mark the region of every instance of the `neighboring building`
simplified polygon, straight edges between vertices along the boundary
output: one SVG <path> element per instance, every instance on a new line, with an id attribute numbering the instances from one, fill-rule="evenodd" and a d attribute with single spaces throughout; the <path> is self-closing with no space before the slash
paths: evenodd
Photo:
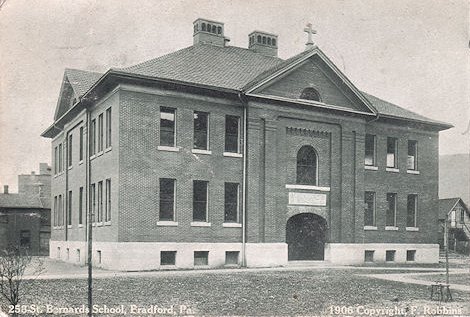
<path id="1" fill-rule="evenodd" d="M 442 198 L 461 197 L 465 201 L 470 201 L 470 154 L 453 154 L 451 155 L 441 155 L 439 158 L 439 197 Z"/>
<path id="2" fill-rule="evenodd" d="M 51 207 L 50 203 L 51 191 L 51 168 L 45 163 L 41 163 L 39 176 L 34 171 L 30 174 L 18 176 L 18 193 L 9 193 L 8 185 L 4 185 L 4 193 L 0 195 L 0 250 L 11 247 L 18 248 L 27 248 L 32 255 L 49 255 L 49 243 L 51 232 L 50 219 Z"/>
<path id="3" fill-rule="evenodd" d="M 440 225 L 439 230 L 440 235 L 439 240 L 440 247 L 444 249 L 444 229 L 445 221 L 447 218 L 448 224 L 448 243 L 449 249 L 460 253 L 469 254 L 470 252 L 469 242 L 470 238 L 470 213 L 468 208 L 461 198 L 439 199 L 439 221 Z"/>
<path id="4" fill-rule="evenodd" d="M 88 213 L 93 215 L 93 262 L 98 267 L 127 270 L 171 268 L 217 267 L 227 265 L 268 266 L 285 265 L 290 260 L 327 260 L 333 263 L 396 262 L 438 262 L 438 132 L 452 126 L 421 116 L 358 90 L 310 39 L 305 51 L 285 61 L 277 57 L 278 39 L 276 35 L 254 30 L 248 37 L 249 49 L 228 45 L 223 23 L 199 19 L 194 22 L 194 45 L 175 52 L 125 69 L 111 69 L 104 74 L 66 69 L 53 123 L 42 135 L 51 138 L 54 176 L 52 181 L 53 227 L 51 242 L 51 257 L 77 263 L 86 263 Z"/>

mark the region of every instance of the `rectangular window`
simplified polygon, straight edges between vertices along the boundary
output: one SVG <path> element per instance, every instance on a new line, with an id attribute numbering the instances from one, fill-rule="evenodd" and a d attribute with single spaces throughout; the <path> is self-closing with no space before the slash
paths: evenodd
<path id="1" fill-rule="evenodd" d="M 82 161 L 83 159 L 83 152 L 84 134 L 84 130 L 83 126 L 81 126 L 79 132 L 79 161 Z"/>
<path id="2" fill-rule="evenodd" d="M 374 262 L 374 255 L 375 251 L 373 250 L 365 250 L 364 259 L 365 262 Z"/>
<path id="3" fill-rule="evenodd" d="M 175 265 L 176 261 L 176 251 L 161 251 L 160 254 L 160 265 Z"/>
<path id="4" fill-rule="evenodd" d="M 205 222 L 207 221 L 208 197 L 208 182 L 204 181 L 194 180 L 193 183 L 193 221 L 198 221 Z"/>
<path id="5" fill-rule="evenodd" d="M 376 207 L 375 196 L 375 192 L 372 192 L 366 191 L 364 197 L 365 208 L 364 221 L 364 226 L 375 226 L 376 222 L 376 213 L 375 211 Z"/>
<path id="6" fill-rule="evenodd" d="M 417 170 L 417 158 L 418 152 L 417 145 L 417 141 L 409 140 L 408 141 L 408 148 L 407 165 L 407 169 L 410 170 Z"/>
<path id="7" fill-rule="evenodd" d="M 240 118 L 236 116 L 232 116 L 228 115 L 225 118 L 225 152 L 238 153 L 239 153 L 239 141 L 240 143 L 239 136 L 240 138 L 239 131 L 239 124 Z"/>
<path id="8" fill-rule="evenodd" d="M 395 257 L 396 251 L 394 250 L 386 250 L 386 260 L 387 262 L 391 262 L 395 261 Z"/>
<path id="9" fill-rule="evenodd" d="M 104 182 L 100 181 L 98 183 L 97 195 L 98 193 L 97 202 L 97 214 L 98 222 L 102 222 L 103 220 L 103 183 Z"/>
<path id="10" fill-rule="evenodd" d="M 194 251 L 194 265 L 197 266 L 207 266 L 208 264 L 208 256 L 209 252 L 207 251 Z"/>
<path id="11" fill-rule="evenodd" d="M 208 150 L 209 132 L 209 113 L 195 111 L 193 115 L 194 133 L 193 148 L 196 149 Z"/>
<path id="12" fill-rule="evenodd" d="M 57 145 L 54 149 L 54 174 L 57 174 L 58 172 L 58 149 Z"/>
<path id="13" fill-rule="evenodd" d="M 107 148 L 111 147 L 112 143 L 111 143 L 112 138 L 111 137 L 112 128 L 111 123 L 112 123 L 111 112 L 111 108 L 108 108 L 106 111 L 106 148 Z"/>
<path id="14" fill-rule="evenodd" d="M 59 154 L 59 173 L 62 172 L 63 168 L 63 155 L 62 148 L 62 144 L 63 143 L 59 144 L 59 151 L 58 156 Z"/>
<path id="15" fill-rule="evenodd" d="M 417 203 L 418 205 L 417 199 L 417 195 L 413 194 L 409 194 L 407 200 L 407 227 L 417 227 Z"/>
<path id="16" fill-rule="evenodd" d="M 374 135 L 366 134 L 365 141 L 365 165 L 370 166 L 375 166 L 376 164 L 376 136 Z"/>
<path id="17" fill-rule="evenodd" d="M 238 265 L 239 263 L 239 251 L 226 251 L 225 254 L 225 265 Z"/>
<path id="18" fill-rule="evenodd" d="M 80 187 L 79 190 L 79 202 L 78 219 L 78 223 L 79 225 L 83 224 L 83 198 L 84 200 L 83 191 L 83 187 Z"/>
<path id="19" fill-rule="evenodd" d="M 91 213 L 92 217 L 92 221 L 94 224 L 96 215 L 95 212 L 95 208 L 96 204 L 95 199 L 95 184 L 91 184 L 90 191 L 90 199 L 89 206 Z"/>
<path id="20" fill-rule="evenodd" d="M 73 141 L 72 134 L 70 134 L 68 140 L 67 146 L 68 154 L 68 167 L 71 167 L 73 162 Z"/>
<path id="21" fill-rule="evenodd" d="M 172 108 L 164 107 L 160 107 L 160 146 L 168 146 L 172 147 L 176 146 L 176 110 Z"/>
<path id="22" fill-rule="evenodd" d="M 105 222 L 110 222 L 111 220 L 111 179 L 107 179 L 106 182 L 106 192 L 105 196 L 106 201 L 105 220 Z"/>
<path id="23" fill-rule="evenodd" d="M 397 194 L 395 193 L 387 193 L 386 200 L 387 198 L 387 206 L 386 219 L 386 226 L 396 227 L 396 208 Z"/>
<path id="24" fill-rule="evenodd" d="M 396 138 L 388 137 L 387 140 L 387 156 L 386 160 L 387 160 L 386 164 L 388 164 L 386 166 L 390 168 L 398 168 L 398 164 L 397 147 L 398 140 Z"/>
<path id="25" fill-rule="evenodd" d="M 58 198 L 56 195 L 54 198 L 54 225 L 55 227 L 58 226 Z"/>
<path id="26" fill-rule="evenodd" d="M 72 224 L 72 205 L 73 207 L 72 200 L 72 191 L 69 191 L 68 194 L 68 199 L 67 216 L 67 225 L 71 226 Z"/>
<path id="27" fill-rule="evenodd" d="M 97 135 L 98 141 L 98 152 L 104 151 L 103 150 L 103 114 L 101 113 L 98 118 L 98 137 Z"/>
<path id="28" fill-rule="evenodd" d="M 160 194 L 159 196 L 160 200 L 159 221 L 174 221 L 175 219 L 174 215 L 175 207 L 175 189 L 176 181 L 175 179 L 161 178 L 159 184 L 160 182 Z"/>
<path id="29" fill-rule="evenodd" d="M 225 205 L 224 203 L 225 208 L 224 217 L 224 223 L 238 223 L 239 206 L 238 208 L 239 196 L 239 183 L 225 183 L 225 193 L 224 197 Z"/>
<path id="30" fill-rule="evenodd" d="M 97 257 L 97 263 L 100 264 L 102 263 L 102 251 L 100 250 L 98 250 L 96 256 L 97 254 L 96 259 Z"/>
<path id="31" fill-rule="evenodd" d="M 63 208 L 62 195 L 59 195 L 58 198 L 58 225 L 61 226 L 64 224 L 63 221 Z"/>
<path id="32" fill-rule="evenodd" d="M 416 250 L 407 250 L 406 257 L 406 261 L 415 261 Z"/>
<path id="33" fill-rule="evenodd" d="M 96 151 L 96 119 L 93 119 L 91 123 L 90 130 L 89 140 L 90 146 L 90 156 L 91 156 L 95 155 Z"/>
<path id="34" fill-rule="evenodd" d="M 456 210 L 460 210 L 460 223 L 464 223 L 465 221 L 465 212 L 463 208 L 460 208 Z"/>

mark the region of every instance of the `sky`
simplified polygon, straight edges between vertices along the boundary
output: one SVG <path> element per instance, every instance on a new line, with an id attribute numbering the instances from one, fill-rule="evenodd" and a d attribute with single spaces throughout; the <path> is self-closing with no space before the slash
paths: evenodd
<path id="1" fill-rule="evenodd" d="M 302 31 L 307 23 L 311 23 L 317 32 L 313 40 L 359 89 L 431 118 L 453 124 L 454 128 L 440 133 L 440 154 L 468 153 L 470 148 L 470 134 L 463 135 L 470 121 L 470 95 L 469 2 L 447 0 L 289 0 L 227 0 L 168 1 L 132 0 L 8 0 L 0 10 L 0 185 L 9 184 L 13 193 L 17 188 L 17 175 L 37 171 L 40 162 L 51 162 L 50 140 L 39 136 L 52 122 L 65 67 L 103 72 L 112 67 L 129 66 L 192 45 L 192 22 L 199 17 L 225 22 L 225 35 L 231 38 L 230 45 L 247 48 L 249 32 L 257 30 L 278 34 L 279 54 L 280 58 L 288 58 L 304 50 L 308 35 Z"/>

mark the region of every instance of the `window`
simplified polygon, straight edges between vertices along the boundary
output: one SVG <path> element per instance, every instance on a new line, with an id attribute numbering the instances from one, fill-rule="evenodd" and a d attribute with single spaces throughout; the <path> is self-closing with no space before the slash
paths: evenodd
<path id="1" fill-rule="evenodd" d="M 31 245 L 31 234 L 30 230 L 21 230 L 20 233 L 20 246 L 23 248 L 29 248 Z"/>
<path id="2" fill-rule="evenodd" d="M 374 260 L 374 255 L 375 251 L 373 250 L 365 250 L 364 257 L 364 261 L 367 262 L 373 262 Z"/>
<path id="3" fill-rule="evenodd" d="M 67 148 L 68 152 L 68 167 L 71 167 L 73 162 L 73 137 L 71 133 L 68 138 Z"/>
<path id="4" fill-rule="evenodd" d="M 106 148 L 107 148 L 111 147 L 112 143 L 112 139 L 111 135 L 112 129 L 112 121 L 111 112 L 111 108 L 108 108 L 106 111 Z"/>
<path id="5" fill-rule="evenodd" d="M 407 250 L 406 257 L 406 261 L 415 261 L 416 250 Z"/>
<path id="6" fill-rule="evenodd" d="M 98 136 L 97 134 L 98 142 L 98 152 L 104 151 L 103 150 L 103 114 L 101 113 L 98 118 Z"/>
<path id="7" fill-rule="evenodd" d="M 176 137 L 175 130 L 176 132 L 175 118 L 175 114 L 176 110 L 172 108 L 160 107 L 160 146 L 167 146 L 174 147 L 176 144 Z"/>
<path id="8" fill-rule="evenodd" d="M 97 202 L 97 222 L 102 222 L 103 220 L 103 183 L 101 180 L 98 184 L 97 195 L 98 193 Z"/>
<path id="9" fill-rule="evenodd" d="M 376 210 L 375 196 L 375 192 L 371 192 L 367 191 L 366 190 L 364 199 L 365 207 L 364 222 L 364 226 L 375 226 L 376 224 L 376 215 L 375 208 Z"/>
<path id="10" fill-rule="evenodd" d="M 54 226 L 58 226 L 58 198 L 56 195 L 54 198 L 54 217 L 53 224 Z"/>
<path id="11" fill-rule="evenodd" d="M 96 135 L 96 119 L 93 119 L 91 123 L 90 130 L 89 140 L 90 144 L 90 156 L 91 156 L 95 155 L 96 151 L 96 139 L 95 141 Z"/>
<path id="12" fill-rule="evenodd" d="M 58 148 L 57 145 L 54 149 L 54 174 L 57 174 L 59 170 L 58 169 Z"/>
<path id="13" fill-rule="evenodd" d="M 391 262 L 395 261 L 395 255 L 396 251 L 394 250 L 386 250 L 386 262 Z"/>
<path id="14" fill-rule="evenodd" d="M 387 193 L 386 200 L 387 198 L 387 204 L 388 206 L 386 214 L 386 226 L 396 227 L 396 206 L 397 194 L 395 193 Z"/>
<path id="15" fill-rule="evenodd" d="M 238 223 L 238 217 L 239 209 L 238 211 L 239 191 L 239 183 L 225 183 L 225 204 L 224 223 Z"/>
<path id="16" fill-rule="evenodd" d="M 194 139 L 193 148 L 196 149 L 208 150 L 208 141 L 209 117 L 208 113 L 200 112 L 194 112 L 193 116 L 194 128 Z"/>
<path id="17" fill-rule="evenodd" d="M 83 187 L 80 187 L 79 190 L 79 202 L 78 219 L 78 224 L 81 225 L 83 224 L 83 198 L 84 200 L 83 191 Z"/>
<path id="18" fill-rule="evenodd" d="M 239 151 L 239 141 L 240 143 L 239 136 L 239 124 L 240 118 L 236 116 L 232 116 L 228 115 L 225 118 L 225 152 L 238 153 Z"/>
<path id="19" fill-rule="evenodd" d="M 97 259 L 97 263 L 100 264 L 102 263 L 102 252 L 103 251 L 99 250 L 97 252 L 97 257 L 96 257 Z"/>
<path id="20" fill-rule="evenodd" d="M 59 173 L 63 171 L 63 155 L 62 148 L 62 144 L 63 143 L 59 144 L 59 154 L 58 152 L 59 158 Z"/>
<path id="21" fill-rule="evenodd" d="M 196 266 L 200 266 L 202 265 L 207 266 L 208 264 L 208 256 L 209 252 L 207 251 L 194 251 L 194 265 Z"/>
<path id="22" fill-rule="evenodd" d="M 208 193 L 208 182 L 204 181 L 194 180 L 193 183 L 193 221 L 198 221 L 205 222 L 207 221 Z"/>
<path id="23" fill-rule="evenodd" d="M 261 43 L 261 37 L 259 34 L 257 37 L 257 43 Z"/>
<path id="24" fill-rule="evenodd" d="M 407 165 L 407 169 L 410 170 L 417 170 L 417 141 L 408 140 L 408 148 Z"/>
<path id="25" fill-rule="evenodd" d="M 80 127 L 79 134 L 79 161 L 82 161 L 83 159 L 83 151 L 84 133 L 84 128 L 82 127 Z"/>
<path id="26" fill-rule="evenodd" d="M 72 205 L 73 207 L 72 200 L 72 191 L 69 191 L 68 194 L 68 200 L 67 217 L 67 225 L 70 226 L 72 225 Z"/>
<path id="27" fill-rule="evenodd" d="M 160 182 L 160 200 L 159 221 L 174 221 L 175 219 L 174 215 L 175 199 L 175 186 L 176 182 L 175 179 L 161 178 L 159 184 Z"/>
<path id="28" fill-rule="evenodd" d="M 407 200 L 407 227 L 417 227 L 417 195 L 413 194 L 409 194 Z"/>
<path id="29" fill-rule="evenodd" d="M 309 146 L 302 146 L 299 150 L 297 154 L 297 178 L 296 180 L 297 184 L 310 185 L 317 185 L 317 155 L 313 147 Z"/>
<path id="30" fill-rule="evenodd" d="M 225 254 L 225 265 L 238 265 L 239 263 L 239 251 L 226 251 Z"/>
<path id="31" fill-rule="evenodd" d="M 272 45 L 275 46 L 276 46 L 276 39 L 272 39 Z"/>
<path id="32" fill-rule="evenodd" d="M 95 184 L 91 184 L 90 191 L 90 200 L 89 205 L 90 203 L 90 208 L 89 206 L 92 216 L 92 222 L 95 222 L 95 204 L 96 206 L 95 197 Z"/>
<path id="33" fill-rule="evenodd" d="M 165 265 L 175 265 L 176 255 L 176 251 L 161 251 L 160 254 L 160 265 L 164 266 Z"/>
<path id="34" fill-rule="evenodd" d="M 106 201 L 105 216 L 104 221 L 106 222 L 110 222 L 111 220 L 111 179 L 107 179 L 106 182 L 106 189 L 105 197 Z"/>
<path id="35" fill-rule="evenodd" d="M 458 207 L 457 211 L 460 211 L 460 223 L 465 223 L 465 212 L 463 208 L 459 207 Z"/>
<path id="36" fill-rule="evenodd" d="M 375 166 L 376 164 L 376 136 L 374 135 L 366 134 L 365 139 L 365 165 L 368 166 Z"/>
<path id="37" fill-rule="evenodd" d="M 80 263 L 81 257 L 80 253 L 80 249 L 76 249 L 76 254 L 77 262 Z"/>
<path id="38" fill-rule="evenodd" d="M 391 168 L 398 168 L 397 151 L 397 140 L 396 138 L 388 137 L 387 140 L 387 146 L 386 167 Z"/>
<path id="39" fill-rule="evenodd" d="M 301 99 L 316 101 L 321 101 L 320 95 L 318 91 L 315 89 L 311 87 L 307 87 L 309 88 L 305 88 L 301 93 L 300 98 Z"/>
<path id="40" fill-rule="evenodd" d="M 64 224 L 63 219 L 63 206 L 62 195 L 59 195 L 58 198 L 58 225 L 61 226 Z"/>

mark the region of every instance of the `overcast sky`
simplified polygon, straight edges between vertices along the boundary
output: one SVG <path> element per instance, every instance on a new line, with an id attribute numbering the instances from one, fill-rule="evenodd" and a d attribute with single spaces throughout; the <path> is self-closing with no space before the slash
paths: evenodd
<path id="1" fill-rule="evenodd" d="M 225 35 L 231 38 L 230 45 L 248 47 L 248 33 L 256 29 L 279 34 L 279 57 L 287 58 L 302 51 L 307 38 L 303 30 L 309 21 L 318 32 L 313 38 L 319 46 L 358 88 L 426 116 L 453 124 L 456 128 L 440 133 L 440 154 L 468 153 L 470 135 L 462 135 L 468 126 L 470 98 L 469 2 L 465 1 L 381 1 L 301 0 L 279 1 L 252 0 L 206 1 L 74 0 L 8 0 L 0 11 L 0 185 L 8 184 L 16 191 L 17 175 L 37 170 L 40 162 L 51 162 L 50 140 L 39 136 L 52 122 L 65 67 L 106 72 L 107 68 L 127 66 L 192 45 L 192 22 L 199 17 L 225 22 Z"/>

